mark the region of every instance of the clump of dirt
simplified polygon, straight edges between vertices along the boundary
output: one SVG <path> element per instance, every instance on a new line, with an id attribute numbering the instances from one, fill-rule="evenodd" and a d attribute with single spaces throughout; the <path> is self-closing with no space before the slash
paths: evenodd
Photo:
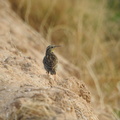
<path id="1" fill-rule="evenodd" d="M 80 111 L 80 107 L 86 107 L 86 102 L 75 102 L 77 101 L 81 101 L 82 99 L 70 91 L 64 90 L 64 88 L 60 89 L 62 88 L 57 87 L 53 87 L 51 88 L 33 89 L 30 90 L 33 91 L 39 91 L 39 93 L 34 94 L 32 97 L 28 98 L 20 98 L 14 102 L 15 109 L 10 116 L 10 120 L 13 120 L 16 115 L 18 120 L 21 118 L 22 120 L 33 119 L 34 117 L 34 120 L 50 120 L 48 119 L 53 120 L 53 119 L 57 120 L 59 119 L 66 120 L 67 117 L 67 120 L 75 120 L 79 119 L 84 120 L 84 117 L 88 118 L 83 115 L 87 113 L 88 115 L 91 116 L 92 112 L 88 111 L 83 109 L 83 112 L 82 109 Z M 89 119 L 91 118 L 89 116 Z M 29 92 L 31 91 L 26 91 Z M 91 119 L 92 120 L 92 117 Z"/>
<path id="2" fill-rule="evenodd" d="M 82 81 L 74 77 L 69 77 L 73 73 L 79 74 L 79 70 L 72 65 L 70 67 L 68 62 L 62 57 L 58 55 L 60 61 L 57 73 L 57 78 L 56 80 L 46 75 L 45 71 L 43 67 L 42 61 L 45 51 L 46 46 L 48 45 L 42 37 L 31 28 L 22 21 L 11 9 L 7 0 L 0 0 L 0 29 L 1 27 L 0 36 L 0 92 L 0 120 L 41 120 L 98 120 L 91 107 L 90 103 L 91 99 L 91 95 L 86 86 Z M 66 69 L 66 66 L 69 66 L 69 68 Z"/>

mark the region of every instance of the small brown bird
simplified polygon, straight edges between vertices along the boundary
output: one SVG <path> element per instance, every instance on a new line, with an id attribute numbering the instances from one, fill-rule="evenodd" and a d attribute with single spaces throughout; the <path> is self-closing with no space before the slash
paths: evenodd
<path id="1" fill-rule="evenodd" d="M 57 56 L 53 53 L 53 49 L 57 47 L 61 47 L 60 46 L 54 45 L 49 45 L 46 49 L 46 53 L 44 58 L 43 61 L 44 67 L 47 72 L 48 76 L 50 72 L 51 75 L 54 75 L 54 79 L 56 79 L 56 71 L 58 60 Z"/>

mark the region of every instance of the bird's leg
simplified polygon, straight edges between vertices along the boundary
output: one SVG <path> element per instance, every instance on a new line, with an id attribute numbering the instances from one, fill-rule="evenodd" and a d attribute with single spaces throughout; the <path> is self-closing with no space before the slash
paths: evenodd
<path id="1" fill-rule="evenodd" d="M 49 78 L 50 77 L 49 72 L 48 70 L 46 73 L 47 74 L 47 78 Z"/>
<path id="2" fill-rule="evenodd" d="M 48 71 L 46 72 L 47 76 L 49 76 L 49 72 Z"/>
<path id="3" fill-rule="evenodd" d="M 54 80 L 56 80 L 56 73 L 54 76 Z"/>
<path id="4" fill-rule="evenodd" d="M 48 70 L 46 73 L 47 73 L 47 77 L 50 79 L 52 79 L 50 74 Z"/>

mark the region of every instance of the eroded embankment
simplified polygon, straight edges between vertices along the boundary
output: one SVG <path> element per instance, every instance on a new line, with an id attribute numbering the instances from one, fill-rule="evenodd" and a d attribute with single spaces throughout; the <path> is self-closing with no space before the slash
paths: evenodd
<path id="1" fill-rule="evenodd" d="M 53 120 L 98 120 L 92 109 L 90 103 L 90 93 L 83 82 L 74 77 L 70 77 L 72 73 L 79 74 L 79 71 L 73 65 L 69 66 L 69 62 L 68 62 L 63 58 L 59 55 L 58 56 L 60 63 L 58 69 L 58 73 L 56 81 L 46 76 L 45 71 L 43 68 L 42 61 L 43 55 L 47 44 L 43 38 L 31 28 L 24 23 L 11 9 L 7 0 L 0 0 L 0 29 L 1 27 L 0 34 L 0 114 L 1 120 L 5 119 L 12 120 Z"/>

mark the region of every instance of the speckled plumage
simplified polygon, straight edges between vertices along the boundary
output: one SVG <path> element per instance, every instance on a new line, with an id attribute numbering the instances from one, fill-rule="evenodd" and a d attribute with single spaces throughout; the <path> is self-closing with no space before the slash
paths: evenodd
<path id="1" fill-rule="evenodd" d="M 43 60 L 44 67 L 48 74 L 50 73 L 52 75 L 56 75 L 56 71 L 58 60 L 57 56 L 54 54 L 52 50 L 56 47 L 60 47 L 61 46 L 50 45 L 46 48 L 46 52 L 45 56 Z"/>

